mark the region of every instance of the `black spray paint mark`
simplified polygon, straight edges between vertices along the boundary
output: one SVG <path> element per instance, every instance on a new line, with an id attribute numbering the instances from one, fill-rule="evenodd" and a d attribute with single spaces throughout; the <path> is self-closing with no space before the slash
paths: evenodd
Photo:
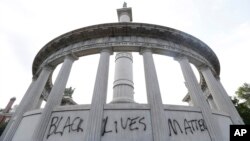
<path id="1" fill-rule="evenodd" d="M 180 125 L 177 120 L 173 119 L 174 120 L 168 119 L 169 132 L 169 136 L 171 136 L 171 131 L 173 131 L 176 136 L 178 134 L 178 130 L 176 129 L 180 129 L 179 130 L 182 134 L 183 132 L 180 126 Z"/>
<path id="2" fill-rule="evenodd" d="M 193 135 L 193 132 L 191 126 L 190 126 L 188 121 L 186 120 L 188 119 L 184 119 L 184 128 L 186 136 L 188 133 L 187 131 L 190 131 Z"/>
<path id="3" fill-rule="evenodd" d="M 179 122 L 175 119 L 168 119 L 169 135 L 170 136 L 172 136 L 172 132 L 176 135 L 185 133 L 183 132 L 184 130 L 186 135 L 190 134 L 194 134 L 194 132 L 202 132 L 207 130 L 207 127 L 205 123 L 204 119 L 194 119 L 190 120 L 184 119 L 183 122 Z"/>
<path id="4" fill-rule="evenodd" d="M 103 125 L 102 132 L 102 136 L 104 136 L 104 134 L 111 132 L 113 131 L 111 130 L 106 130 L 106 127 L 108 122 L 108 118 L 107 116 L 104 120 L 103 118 Z"/>
<path id="5" fill-rule="evenodd" d="M 67 116 L 66 121 L 62 120 L 65 119 L 63 116 L 59 117 L 58 116 L 54 116 L 54 118 L 53 116 L 49 125 L 49 129 L 46 138 L 47 136 L 47 140 L 51 135 L 55 135 L 60 134 L 62 137 L 65 132 L 71 133 L 69 132 L 81 132 L 79 131 L 83 132 L 82 124 L 84 120 L 81 118 L 79 117 L 75 117 L 72 121 L 69 115 L 68 118 Z M 62 125 L 64 126 L 59 126 Z"/>
<path id="6" fill-rule="evenodd" d="M 125 118 L 121 117 L 120 120 L 116 120 L 112 122 L 109 122 L 109 118 L 107 117 L 106 116 L 103 120 L 102 132 L 102 136 L 103 136 L 108 133 L 112 133 L 112 132 L 117 134 L 118 133 L 123 131 L 124 130 L 131 131 L 139 130 L 146 131 L 147 127 L 146 123 L 145 122 L 145 117 L 142 117 L 138 116 L 133 118 L 129 117 Z M 114 123 L 114 125 L 111 124 Z"/>

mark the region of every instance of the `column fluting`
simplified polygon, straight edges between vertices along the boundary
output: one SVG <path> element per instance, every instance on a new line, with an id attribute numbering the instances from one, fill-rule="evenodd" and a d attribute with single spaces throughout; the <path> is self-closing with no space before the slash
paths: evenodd
<path id="1" fill-rule="evenodd" d="M 12 117 L 9 124 L 11 124 L 6 129 L 7 132 L 5 136 L 6 137 L 2 136 L 4 141 L 11 141 L 19 125 L 22 120 L 23 116 L 23 114 L 29 110 L 31 110 L 32 106 L 37 99 L 38 98 L 40 97 L 43 90 L 48 79 L 50 74 L 51 74 L 52 70 L 50 67 L 46 66 L 42 69 L 42 70 L 39 76 L 36 80 L 33 80 L 31 84 L 21 101 L 16 111 Z"/>
<path id="2" fill-rule="evenodd" d="M 83 140 L 86 141 L 100 141 L 101 139 L 102 124 L 103 118 L 103 111 L 104 105 L 106 102 L 107 92 L 108 80 L 109 68 L 109 64 L 110 56 L 112 52 L 108 49 L 105 49 L 101 51 L 100 56 L 98 68 L 97 72 L 96 77 L 93 95 L 90 109 L 88 117 L 87 125 L 86 129 L 87 129 L 84 134 Z"/>
<path id="3" fill-rule="evenodd" d="M 202 69 L 201 67 L 201 72 L 205 79 L 207 85 L 214 99 L 216 105 L 218 109 L 225 112 L 229 114 L 233 123 L 236 124 L 244 124 L 244 123 L 238 113 L 236 109 L 232 103 L 233 102 L 229 101 L 229 97 L 227 94 L 227 93 L 221 84 L 216 79 L 209 68 L 207 67 L 203 67 Z"/>
<path id="4" fill-rule="evenodd" d="M 169 140 L 169 136 L 167 135 L 168 131 L 167 125 L 166 124 L 167 122 L 163 106 L 162 101 L 159 85 L 156 71 L 153 58 L 151 49 L 144 49 L 140 52 L 143 56 L 144 68 L 146 85 L 147 95 L 148 102 L 150 106 L 150 112 L 152 125 L 153 137 L 154 141 L 164 141 Z"/>
<path id="5" fill-rule="evenodd" d="M 199 85 L 195 75 L 187 58 L 183 56 L 183 57 L 174 58 L 179 62 L 179 63 L 181 67 L 185 81 L 187 87 L 191 98 L 194 104 L 194 106 L 199 107 L 201 111 L 208 130 L 212 141 L 221 141 L 223 140 L 222 136 L 219 131 L 219 127 L 216 120 L 214 118 L 212 114 L 212 112 L 206 100 L 205 96 L 202 91 L 200 85 Z"/>
<path id="6" fill-rule="evenodd" d="M 56 106 L 60 105 L 64 92 L 67 82 L 71 69 L 73 62 L 78 58 L 72 54 L 65 57 L 63 64 L 59 72 L 53 87 L 49 95 L 45 106 L 43 110 L 39 121 L 36 127 L 32 139 L 33 137 L 33 141 L 41 141 L 43 140 L 45 131 L 50 119 L 51 114 L 55 106 Z"/>
<path id="7" fill-rule="evenodd" d="M 134 102 L 134 92 L 133 73 L 133 60 L 132 53 L 122 52 L 116 54 L 115 63 L 115 74 L 113 86 L 113 98 L 112 103 L 121 103 L 130 102 Z"/>

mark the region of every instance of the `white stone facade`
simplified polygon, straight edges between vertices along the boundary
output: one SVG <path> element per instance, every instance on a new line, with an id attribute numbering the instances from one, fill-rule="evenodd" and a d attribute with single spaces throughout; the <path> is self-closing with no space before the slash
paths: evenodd
<path id="1" fill-rule="evenodd" d="M 0 139 L 2 141 L 50 141 L 54 140 L 69 141 L 113 141 L 117 140 L 126 141 L 202 141 L 229 141 L 229 124 L 244 124 L 238 113 L 229 99 L 225 90 L 217 78 L 219 77 L 220 69 L 219 60 L 213 51 L 204 43 L 198 39 L 186 33 L 167 27 L 141 23 L 132 23 L 132 9 L 125 7 L 117 10 L 119 22 L 106 24 L 96 25 L 72 31 L 58 37 L 47 44 L 39 51 L 33 63 L 33 79 L 18 108 L 12 117 L 6 129 Z M 73 64 L 80 57 L 86 56 L 91 54 L 100 54 L 100 58 L 98 67 L 91 105 L 60 106 L 61 99 Z M 154 61 L 153 54 L 159 54 L 172 57 L 179 62 L 189 94 L 189 100 L 194 106 L 163 105 Z M 148 104 L 137 104 L 133 97 L 134 93 L 133 74 L 133 58 L 131 52 L 139 52 L 143 58 Z M 110 56 L 116 51 L 115 70 L 115 78 L 113 88 L 113 101 L 110 103 L 106 103 L 109 66 Z M 52 85 L 51 74 L 55 67 L 61 63 L 63 64 L 54 84 Z M 196 79 L 190 63 L 194 64 L 198 69 L 203 78 L 199 83 Z M 47 103 L 43 109 L 36 109 L 40 104 L 41 98 L 47 99 Z M 209 100 L 207 95 L 213 98 Z"/>

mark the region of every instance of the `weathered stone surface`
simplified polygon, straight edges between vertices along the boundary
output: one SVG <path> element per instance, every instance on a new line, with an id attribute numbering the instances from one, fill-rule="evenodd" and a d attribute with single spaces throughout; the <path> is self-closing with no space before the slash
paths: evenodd
<path id="1" fill-rule="evenodd" d="M 34 75 L 39 71 L 41 66 L 49 63 L 50 65 L 55 66 L 63 61 L 62 55 L 66 55 L 67 53 L 74 52 L 78 57 L 91 54 L 99 53 L 102 48 L 110 48 L 115 49 L 112 51 L 134 51 L 139 52 L 142 47 L 147 47 L 152 48 L 153 53 L 162 54 L 175 57 L 176 55 L 183 54 L 187 56 L 191 62 L 198 66 L 204 64 L 208 65 L 218 76 L 220 72 L 220 65 L 217 57 L 213 51 L 204 43 L 198 39 L 190 35 L 172 28 L 142 23 L 121 23 L 113 23 L 96 25 L 83 28 L 72 31 L 62 35 L 56 38 L 47 44 L 40 50 L 35 59 L 33 63 L 33 73 Z M 153 44 L 150 39 L 154 40 Z M 138 40 L 134 40 L 134 38 L 138 38 Z M 161 44 L 165 42 L 167 44 Z M 61 54 L 56 56 L 55 54 Z"/>
<path id="2" fill-rule="evenodd" d="M 101 140 L 105 141 L 115 140 L 128 141 L 126 140 L 135 141 L 141 140 L 146 141 L 153 141 L 151 116 L 150 111 L 150 106 L 146 104 L 108 104 L 104 106 L 104 113 L 102 120 Z M 211 141 L 210 137 L 200 110 L 199 108 L 193 107 L 169 105 L 164 105 L 164 113 L 166 120 L 165 126 L 170 130 L 165 133 L 171 141 L 178 141 L 182 140 L 189 141 L 198 140 Z M 87 125 L 89 114 L 90 105 L 76 105 L 74 106 L 68 106 L 58 107 L 54 109 L 50 118 L 43 141 L 53 141 L 57 140 L 64 141 L 81 140 L 87 130 L 88 130 Z M 41 110 L 34 110 L 26 113 L 12 141 L 32 141 L 31 136 L 38 121 L 41 116 Z M 228 141 L 229 132 L 225 132 L 232 123 L 228 115 L 220 112 L 213 112 L 213 117 L 219 122 L 218 126 L 225 140 L 223 141 Z"/>
<path id="3" fill-rule="evenodd" d="M 140 140 L 147 141 L 184 141 L 202 140 L 205 141 L 227 141 L 229 133 L 225 131 L 231 123 L 230 117 L 234 124 L 242 122 L 236 110 L 231 111 L 224 106 L 234 106 L 230 102 L 224 89 L 220 83 L 214 79 L 219 76 L 220 70 L 220 65 L 217 57 L 213 51 L 204 43 L 198 39 L 186 33 L 170 28 L 161 26 L 142 23 L 130 23 L 132 20 L 132 10 L 125 5 L 123 8 L 117 10 L 120 23 L 114 23 L 95 25 L 75 30 L 62 35 L 49 42 L 38 53 L 33 63 L 33 76 L 38 78 L 30 87 L 25 95 L 25 99 L 21 102 L 20 107 L 17 113 L 11 120 L 3 137 L 4 141 L 52 141 L 56 140 L 65 141 L 77 140 L 92 141 L 111 141 L 115 140 L 126 141 L 136 141 Z M 100 54 L 100 58 L 91 105 L 64 106 L 59 106 L 70 72 L 71 67 L 75 59 L 79 57 L 86 56 L 93 54 Z M 172 57 L 177 58 L 181 66 L 190 96 L 190 100 L 195 107 L 163 105 L 155 67 L 152 54 L 159 54 Z M 148 104 L 124 103 L 126 102 L 133 102 L 133 91 L 132 54 L 126 52 L 140 52 L 143 57 L 146 84 Z M 114 52 L 119 52 L 116 59 L 116 69 L 114 87 L 114 103 L 110 104 L 106 104 L 109 64 L 110 55 Z M 224 111 L 215 111 L 209 107 L 203 92 L 208 87 L 217 103 L 216 107 Z M 44 66 L 50 66 L 52 70 L 61 62 L 64 62 L 53 87 L 50 72 L 45 71 Z M 194 64 L 198 68 L 206 66 L 209 70 L 209 73 L 203 72 L 199 70 L 203 75 L 199 84 L 191 68 L 190 63 Z M 39 106 L 39 102 L 41 97 L 47 101 L 44 110 L 32 110 Z M 123 103 L 115 103 L 122 100 Z M 205 85 L 205 78 L 208 83 Z"/>
<path id="4" fill-rule="evenodd" d="M 119 103 L 130 102 L 134 102 L 134 92 L 133 73 L 133 60 L 132 53 L 126 52 L 121 52 L 116 54 L 115 65 L 115 73 L 113 87 L 113 98 L 112 103 Z"/>

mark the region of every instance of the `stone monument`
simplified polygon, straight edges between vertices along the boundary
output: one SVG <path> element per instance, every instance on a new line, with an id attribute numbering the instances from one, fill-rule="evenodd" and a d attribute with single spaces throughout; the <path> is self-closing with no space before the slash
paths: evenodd
<path id="1" fill-rule="evenodd" d="M 188 34 L 178 30 L 167 27 L 150 24 L 132 22 L 132 9 L 125 3 L 123 8 L 117 10 L 119 23 L 100 24 L 82 28 L 66 33 L 54 39 L 48 43 L 39 51 L 34 60 L 32 68 L 33 70 L 33 80 L 30 85 L 18 107 L 16 112 L 11 118 L 9 124 L 1 137 L 1 141 L 53 141 L 57 140 L 64 141 L 166 141 L 229 141 L 229 124 L 244 124 L 242 120 L 228 96 L 219 79 L 220 69 L 219 61 L 217 57 L 210 47 L 200 40 Z M 100 58 L 98 66 L 91 104 L 81 105 L 74 105 L 60 106 L 66 84 L 73 64 L 78 58 L 87 56 L 92 54 L 100 54 Z M 169 105 L 163 104 L 154 62 L 153 54 L 158 54 L 172 57 L 174 61 L 178 62 L 182 71 L 188 91 L 188 95 L 183 99 L 189 102 L 192 106 Z M 133 99 L 134 91 L 133 74 L 133 57 L 131 52 L 139 52 L 143 59 L 147 97 L 148 101 L 147 104 L 139 104 Z M 115 79 L 113 85 L 113 99 L 111 103 L 106 103 L 110 56 L 116 51 L 115 64 Z M 54 83 L 52 83 L 51 75 L 58 64 L 63 64 Z M 201 80 L 198 83 L 190 64 L 193 64 L 199 71 Z M 44 109 L 39 109 L 41 99 L 46 99 L 46 103 Z"/>

